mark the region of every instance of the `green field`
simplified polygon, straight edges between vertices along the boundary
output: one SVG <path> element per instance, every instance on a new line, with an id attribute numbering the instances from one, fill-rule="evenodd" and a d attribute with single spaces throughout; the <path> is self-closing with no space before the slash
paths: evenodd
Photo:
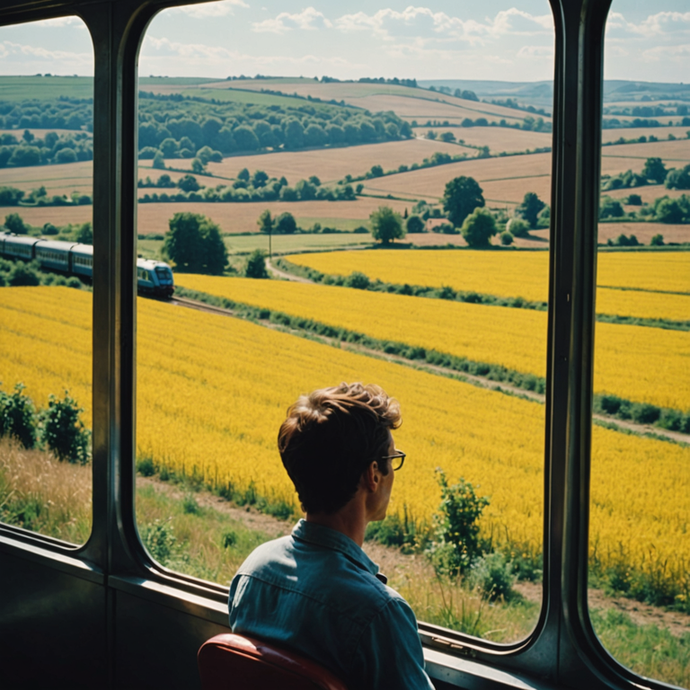
<path id="1" fill-rule="evenodd" d="M 371 238 L 369 234 L 339 233 L 335 234 L 312 234 L 278 235 L 272 236 L 272 254 L 283 254 L 344 248 L 358 246 L 371 247 Z M 268 235 L 258 234 L 248 235 L 228 235 L 224 239 L 229 255 L 244 255 L 256 249 L 261 249 L 268 252 Z M 159 239 L 138 239 L 138 253 L 145 258 L 160 258 L 163 241 Z"/>
<path id="2" fill-rule="evenodd" d="M 66 96 L 74 98 L 93 98 L 93 77 L 52 76 L 48 77 L 36 76 L 0 76 L 0 100 L 7 101 L 19 101 L 38 98 L 45 100 Z"/>

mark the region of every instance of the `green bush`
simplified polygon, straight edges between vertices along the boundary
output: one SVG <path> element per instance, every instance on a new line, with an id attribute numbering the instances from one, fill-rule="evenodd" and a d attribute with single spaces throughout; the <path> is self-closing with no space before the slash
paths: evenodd
<path id="1" fill-rule="evenodd" d="M 502 245 L 507 246 L 511 245 L 513 242 L 514 237 L 513 236 L 510 231 L 503 231 L 500 236 L 500 240 Z"/>
<path id="2" fill-rule="evenodd" d="M 48 408 L 42 413 L 41 442 L 55 454 L 58 460 L 73 463 L 86 464 L 89 459 L 89 432 L 80 419 L 80 414 L 84 411 L 70 395 L 66 389 L 64 400 L 57 399 L 54 395 L 50 395 Z"/>
<path id="3" fill-rule="evenodd" d="M 471 586 L 480 590 L 489 600 L 494 601 L 499 599 L 508 600 L 512 592 L 512 588 L 516 579 L 512 571 L 512 562 L 506 559 L 505 555 L 500 551 L 496 551 L 477 558 L 471 566 L 468 575 L 468 581 Z"/>
<path id="4" fill-rule="evenodd" d="M 516 217 L 509 220 L 506 226 L 506 230 L 510 232 L 514 237 L 527 237 L 531 228 L 528 222 L 521 218 Z"/>
<path id="5" fill-rule="evenodd" d="M 434 538 L 427 552 L 437 573 L 452 576 L 459 574 L 465 574 L 485 549 L 486 544 L 480 538 L 478 521 L 489 502 L 489 498 L 477 496 L 474 486 L 461 477 L 455 485 L 449 485 L 442 469 L 438 468 L 437 472 L 442 498 L 438 513 L 434 515 Z"/>
<path id="6" fill-rule="evenodd" d="M 351 274 L 345 279 L 345 286 L 363 290 L 365 290 L 370 286 L 370 281 L 369 277 L 358 271 L 356 271 Z"/>
<path id="7" fill-rule="evenodd" d="M 34 448 L 36 441 L 36 414 L 33 402 L 29 397 L 23 394 L 25 386 L 21 383 L 17 383 L 13 394 L 7 394 L 0 390 L 0 436 L 10 436 L 16 438 L 27 449 Z"/>
<path id="8" fill-rule="evenodd" d="M 247 260 L 244 272 L 245 277 L 260 279 L 265 279 L 269 277 L 266 268 L 264 252 L 259 249 L 255 249 L 251 254 Z"/>
<path id="9" fill-rule="evenodd" d="M 174 535 L 172 526 L 158 519 L 151 524 L 143 527 L 140 534 L 142 542 L 151 557 L 161 565 L 165 566 L 169 564 L 176 552 L 177 540 Z"/>

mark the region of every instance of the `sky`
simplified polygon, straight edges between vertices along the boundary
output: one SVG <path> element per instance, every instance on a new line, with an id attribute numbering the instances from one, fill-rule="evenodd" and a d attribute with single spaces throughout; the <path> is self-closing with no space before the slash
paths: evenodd
<path id="1" fill-rule="evenodd" d="M 553 76 L 553 20 L 548 0 L 428 0 L 419 5 L 385 0 L 374 6 L 370 1 L 225 0 L 165 10 L 153 18 L 140 47 L 140 75 L 191 76 L 223 79 L 230 75 L 329 76 L 344 79 L 375 76 L 424 79 L 487 79 L 517 81 L 551 80 Z M 613 0 L 607 26 L 605 78 L 671 82 L 690 82 L 690 7 L 687 0 Z M 93 53 L 89 33 L 79 18 L 69 17 L 32 24 L 0 28 L 0 74 L 93 74 Z"/>

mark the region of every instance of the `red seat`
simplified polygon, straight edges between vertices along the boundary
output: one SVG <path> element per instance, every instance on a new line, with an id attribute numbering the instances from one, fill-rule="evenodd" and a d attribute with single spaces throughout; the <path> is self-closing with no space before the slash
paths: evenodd
<path id="1" fill-rule="evenodd" d="M 197 657 L 203 690 L 347 690 L 346 686 L 330 672 L 313 661 L 294 653 L 265 642 L 235 634 L 219 634 L 206 641 L 199 650 Z"/>

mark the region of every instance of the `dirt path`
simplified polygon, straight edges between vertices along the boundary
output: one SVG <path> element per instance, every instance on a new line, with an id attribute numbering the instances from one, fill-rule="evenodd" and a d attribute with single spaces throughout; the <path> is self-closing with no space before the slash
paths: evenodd
<path id="1" fill-rule="evenodd" d="M 630 599 L 608 597 L 600 590 L 588 589 L 589 604 L 595 609 L 608 609 L 613 608 L 627 613 L 637 625 L 656 625 L 679 637 L 690 632 L 690 616 L 641 603 Z M 213 509 L 243 524 L 247 529 L 260 531 L 274 538 L 291 533 L 293 524 L 261 513 L 248 506 L 240 507 L 207 491 L 201 491 L 193 495 L 200 506 Z M 422 555 L 404 555 L 399 549 L 385 546 L 375 542 L 365 542 L 363 549 L 380 567 L 382 573 L 399 575 L 401 571 L 418 574 L 427 565 Z M 175 499 L 183 500 L 187 493 L 173 484 L 162 482 L 153 478 L 137 476 L 137 486 L 149 486 Z M 541 601 L 542 593 L 541 583 L 520 582 L 515 585 L 514 589 L 527 600 L 537 603 Z"/>
<path id="2" fill-rule="evenodd" d="M 272 274 L 278 278 L 295 282 L 304 283 L 313 283 L 313 281 L 281 270 L 273 266 L 270 260 L 266 259 L 265 264 L 268 271 Z"/>

